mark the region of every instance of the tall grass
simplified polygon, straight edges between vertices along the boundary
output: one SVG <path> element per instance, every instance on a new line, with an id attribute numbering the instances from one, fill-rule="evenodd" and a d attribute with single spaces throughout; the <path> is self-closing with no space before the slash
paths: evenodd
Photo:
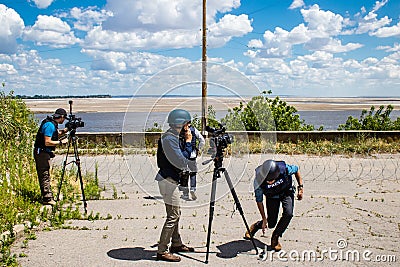
<path id="1" fill-rule="evenodd" d="M 10 254 L 9 248 L 15 238 L 13 229 L 16 224 L 24 224 L 26 233 L 43 221 L 48 221 L 51 226 L 60 226 L 68 219 L 93 219 L 100 218 L 100 216 L 91 214 L 87 216 L 82 216 L 79 209 L 80 199 L 80 193 L 79 186 L 73 183 L 74 170 L 68 170 L 65 176 L 62 190 L 63 200 L 59 202 L 59 206 L 64 208 L 55 210 L 42 209 L 40 204 L 41 196 L 33 155 L 33 143 L 38 127 L 33 114 L 22 100 L 13 97 L 13 92 L 6 94 L 0 90 L 0 206 L 0 235 L 8 230 L 9 234 L 0 240 L 0 261 L 4 267 L 17 265 L 16 256 Z M 97 176 L 87 173 L 84 178 L 88 199 L 98 199 L 100 195 Z M 55 168 L 52 172 L 52 184 L 54 189 L 60 175 L 60 168 Z"/>

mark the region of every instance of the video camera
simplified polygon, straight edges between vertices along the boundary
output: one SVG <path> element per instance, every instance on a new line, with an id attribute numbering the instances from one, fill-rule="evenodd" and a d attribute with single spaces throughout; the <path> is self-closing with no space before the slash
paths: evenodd
<path id="1" fill-rule="evenodd" d="M 75 130 L 80 127 L 84 127 L 84 123 L 81 118 L 77 117 L 73 114 L 72 113 L 72 105 L 73 101 L 71 100 L 69 101 L 70 109 L 70 113 L 66 119 L 69 121 L 65 124 L 65 126 L 69 131 L 74 130 Z"/>
<path id="2" fill-rule="evenodd" d="M 206 130 L 210 135 L 212 137 L 210 140 L 210 149 L 213 150 L 217 149 L 218 150 L 222 150 L 226 148 L 230 144 L 234 141 L 234 139 L 232 135 L 225 133 L 226 129 L 223 125 L 219 123 L 219 129 L 213 128 L 209 126 L 206 126 Z"/>

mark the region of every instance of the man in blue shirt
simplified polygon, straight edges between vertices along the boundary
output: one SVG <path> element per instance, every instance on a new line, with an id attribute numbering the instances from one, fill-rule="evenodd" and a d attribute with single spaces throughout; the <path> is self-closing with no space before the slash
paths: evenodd
<path id="1" fill-rule="evenodd" d="M 157 163 L 159 170 L 156 177 L 161 195 L 162 195 L 166 209 L 167 216 L 161 232 L 157 253 L 157 260 L 176 262 L 180 261 L 181 257 L 171 254 L 178 252 L 194 252 L 194 249 L 183 244 L 179 232 L 179 222 L 181 213 L 180 208 L 180 195 L 178 187 L 181 181 L 182 177 L 187 176 L 190 171 L 194 170 L 193 161 L 188 160 L 193 150 L 191 141 L 192 137 L 191 131 L 186 128 L 191 119 L 190 115 L 186 110 L 176 109 L 169 113 L 167 121 L 170 127 L 161 137 L 158 142 L 157 159 Z M 168 246 L 171 242 L 171 246 L 168 253 Z M 181 130 L 184 130 L 184 134 L 180 135 Z M 182 148 L 181 143 L 185 143 Z"/>
<path id="2" fill-rule="evenodd" d="M 52 116 L 47 116 L 47 118 L 42 121 L 36 136 L 34 147 L 34 157 L 36 165 L 36 168 L 40 186 L 43 204 L 46 205 L 55 205 L 56 203 L 53 198 L 50 181 L 50 159 L 54 157 L 54 153 L 55 147 L 69 141 L 66 139 L 62 140 L 62 141 L 58 139 L 59 134 L 67 133 L 68 129 L 58 130 L 58 124 L 63 124 L 67 116 L 67 112 L 63 109 L 59 107 Z"/>
<path id="3" fill-rule="evenodd" d="M 250 234 L 247 230 L 244 238 L 248 239 L 256 233 L 260 228 L 264 234 L 266 227 L 271 228 L 276 227 L 272 234 L 271 241 L 271 248 L 278 252 L 282 248 L 279 242 L 279 239 L 287 228 L 293 216 L 294 202 L 294 197 L 295 189 L 293 185 L 292 175 L 294 174 L 298 185 L 298 190 L 297 199 L 300 200 L 303 198 L 303 181 L 297 165 L 289 165 L 282 161 L 267 160 L 263 164 L 256 168 L 256 175 L 254 182 L 255 195 L 257 206 L 261 216 L 262 220 L 257 222 L 250 226 Z M 282 216 L 277 224 L 280 206 L 281 202 L 283 210 Z M 267 215 L 266 217 L 263 201 L 263 196 L 266 196 L 266 205 Z"/>

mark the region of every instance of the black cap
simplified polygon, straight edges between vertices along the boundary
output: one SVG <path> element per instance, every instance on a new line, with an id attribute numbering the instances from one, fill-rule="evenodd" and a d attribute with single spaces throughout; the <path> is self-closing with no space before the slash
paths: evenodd
<path id="1" fill-rule="evenodd" d="M 53 115 L 54 118 L 67 117 L 67 113 L 65 109 L 61 108 L 58 108 Z"/>

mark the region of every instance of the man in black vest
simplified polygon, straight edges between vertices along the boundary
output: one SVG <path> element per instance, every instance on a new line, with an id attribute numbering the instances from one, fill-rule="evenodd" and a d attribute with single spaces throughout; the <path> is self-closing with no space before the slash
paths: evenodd
<path id="1" fill-rule="evenodd" d="M 67 116 L 67 112 L 63 109 L 59 107 L 52 116 L 47 116 L 47 118 L 42 121 L 36 136 L 34 147 L 34 157 L 36 164 L 36 168 L 40 186 L 43 204 L 46 205 L 55 205 L 56 203 L 53 198 L 53 195 L 51 190 L 50 167 L 50 159 L 54 157 L 55 147 L 69 141 L 67 139 L 59 140 L 58 135 L 65 133 L 69 130 L 66 128 L 60 131 L 58 128 L 58 124 L 63 124 Z"/>
<path id="2" fill-rule="evenodd" d="M 166 209 L 167 216 L 161 232 L 157 255 L 157 260 L 176 262 L 180 261 L 181 257 L 171 254 L 179 252 L 194 252 L 194 249 L 183 244 L 179 232 L 179 222 L 181 213 L 180 208 L 180 195 L 178 187 L 181 181 L 181 177 L 187 176 L 189 172 L 193 169 L 192 163 L 189 159 L 193 149 L 191 142 L 192 136 L 190 130 L 186 130 L 183 135 L 179 135 L 182 129 L 186 129 L 191 120 L 190 114 L 186 110 L 176 109 L 169 113 L 168 118 L 168 122 L 170 127 L 161 137 L 158 143 L 157 158 L 157 163 L 159 171 L 156 177 L 161 195 L 162 195 Z M 170 242 L 171 245 L 168 253 L 168 246 Z M 184 146 L 181 145 L 183 142 Z"/>
<path id="3" fill-rule="evenodd" d="M 297 199 L 300 200 L 303 198 L 303 181 L 298 166 L 287 164 L 283 161 L 266 160 L 263 164 L 256 168 L 256 175 L 254 181 L 255 196 L 257 205 L 262 219 L 250 226 L 250 233 L 246 231 L 244 238 L 248 239 L 261 229 L 262 229 L 263 234 L 268 224 L 268 228 L 275 228 L 272 234 L 271 241 L 271 248 L 276 251 L 278 251 L 282 248 L 279 242 L 279 239 L 287 228 L 293 216 L 295 188 L 293 186 L 292 175 L 294 174 L 297 181 L 298 187 Z M 281 202 L 283 210 L 282 215 L 277 225 L 280 206 Z M 266 196 L 266 204 L 267 216 L 266 216 L 263 203 L 263 196 Z"/>

